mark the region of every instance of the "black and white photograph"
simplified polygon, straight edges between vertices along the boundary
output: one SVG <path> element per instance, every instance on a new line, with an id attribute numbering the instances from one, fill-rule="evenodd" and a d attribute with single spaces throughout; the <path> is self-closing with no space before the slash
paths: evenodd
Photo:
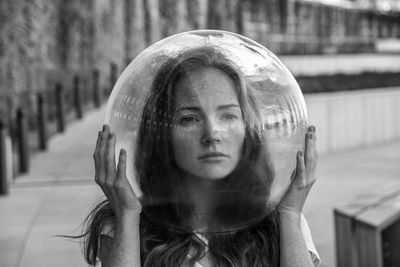
<path id="1" fill-rule="evenodd" d="M 400 267 L 400 0 L 0 0 L 0 267 L 315 267 Z"/>

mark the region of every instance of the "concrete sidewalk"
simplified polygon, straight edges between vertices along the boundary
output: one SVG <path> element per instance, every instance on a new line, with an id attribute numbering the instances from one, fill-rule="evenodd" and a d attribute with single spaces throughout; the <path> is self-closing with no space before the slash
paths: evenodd
<path id="1" fill-rule="evenodd" d="M 53 138 L 50 143 L 48 152 L 36 154 L 32 158 L 30 174 L 16 178 L 8 196 L 0 198 L 0 267 L 19 266 L 43 267 L 50 266 L 87 266 L 82 257 L 80 243 L 54 236 L 66 234 L 80 234 L 80 224 L 89 211 L 102 197 L 101 191 L 93 182 L 94 173 L 92 156 L 96 136 L 103 122 L 104 108 L 89 112 L 83 120 L 69 125 L 66 132 Z M 312 190 L 305 209 L 305 214 L 309 222 L 315 243 L 323 262 L 322 266 L 335 266 L 334 252 L 333 207 L 350 202 L 358 196 L 381 188 L 400 187 L 400 141 L 369 148 L 321 156 L 318 171 L 318 181 Z"/>
<path id="2" fill-rule="evenodd" d="M 71 123 L 67 128 L 65 133 L 55 136 L 49 143 L 48 152 L 35 154 L 32 158 L 30 174 L 17 177 L 14 185 L 12 185 L 8 196 L 0 198 L 0 267 L 19 266 L 87 266 L 83 259 L 80 246 L 77 242 L 54 236 L 58 235 L 66 235 L 79 234 L 81 230 L 80 224 L 91 208 L 102 196 L 101 190 L 93 183 L 94 172 L 92 155 L 98 132 L 101 128 L 104 119 L 105 108 L 87 113 L 83 120 Z"/>
<path id="3" fill-rule="evenodd" d="M 400 142 L 398 141 L 367 148 L 362 148 L 355 150 L 329 154 L 320 156 L 317 172 L 317 182 L 311 191 L 307 201 L 304 213 L 310 225 L 316 247 L 319 252 L 323 262 L 322 266 L 336 266 L 335 251 L 333 208 L 360 202 L 370 204 L 378 198 L 400 189 Z"/>

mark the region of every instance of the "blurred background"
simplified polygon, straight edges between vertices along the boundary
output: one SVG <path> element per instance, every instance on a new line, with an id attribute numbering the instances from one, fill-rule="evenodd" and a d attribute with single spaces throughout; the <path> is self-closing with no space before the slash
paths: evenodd
<path id="1" fill-rule="evenodd" d="M 172 34 L 195 29 L 219 29 L 235 32 L 255 40 L 276 54 L 293 73 L 305 95 L 310 123 L 317 126 L 320 157 L 318 180 L 311 193 L 304 212 L 309 222 L 315 243 L 322 259 L 322 266 L 400 266 L 400 257 L 397 252 L 400 246 L 400 0 L 41 0 L 1 0 L 0 5 L 0 266 L 86 266 L 81 253 L 81 244 L 77 241 L 54 237 L 60 234 L 80 234 L 80 224 L 92 206 L 103 197 L 94 182 L 92 156 L 96 134 L 103 123 L 105 104 L 117 78 L 130 61 L 152 43 Z"/>

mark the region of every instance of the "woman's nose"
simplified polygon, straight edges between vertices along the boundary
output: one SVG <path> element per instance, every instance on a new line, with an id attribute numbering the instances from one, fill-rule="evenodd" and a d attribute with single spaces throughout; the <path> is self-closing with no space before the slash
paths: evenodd
<path id="1" fill-rule="evenodd" d="M 220 128 L 222 128 L 215 122 L 210 120 L 205 123 L 201 140 L 202 144 L 207 145 L 213 144 L 216 143 L 220 143 L 222 140 L 222 133 Z"/>

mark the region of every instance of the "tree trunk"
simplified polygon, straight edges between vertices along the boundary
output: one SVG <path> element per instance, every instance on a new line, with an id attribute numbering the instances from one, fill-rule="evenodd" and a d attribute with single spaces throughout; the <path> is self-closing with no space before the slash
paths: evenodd
<path id="1" fill-rule="evenodd" d="M 143 0 L 144 11 L 145 17 L 145 34 L 146 44 L 149 45 L 159 40 L 161 36 L 160 27 L 160 23 L 159 16 L 160 18 L 159 9 L 159 4 L 158 0 Z"/>
<path id="2" fill-rule="evenodd" d="M 142 0 L 125 0 L 125 31 L 126 36 L 125 43 L 125 61 L 127 65 L 132 60 L 146 47 L 145 32 L 145 20 L 143 2 Z"/>

